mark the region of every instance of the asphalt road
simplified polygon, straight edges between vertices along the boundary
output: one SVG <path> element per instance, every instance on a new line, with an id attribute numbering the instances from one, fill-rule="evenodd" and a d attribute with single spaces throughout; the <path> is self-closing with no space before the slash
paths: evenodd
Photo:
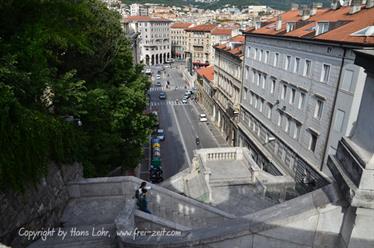
<path id="1" fill-rule="evenodd" d="M 161 156 L 162 166 L 164 173 L 164 179 L 174 175 L 180 171 L 188 167 L 193 157 L 193 150 L 201 148 L 210 148 L 222 146 L 222 138 L 217 137 L 217 132 L 212 132 L 210 123 L 203 123 L 199 121 L 199 114 L 203 112 L 195 102 L 189 99 L 187 104 L 180 103 L 185 91 L 185 82 L 180 71 L 173 64 L 171 68 L 167 68 L 161 72 L 161 80 L 156 79 L 157 71 L 162 69 L 161 65 L 152 67 L 152 85 L 150 89 L 150 108 L 159 112 L 160 128 L 165 130 L 165 140 L 161 142 Z M 159 98 L 159 94 L 162 90 L 168 97 L 164 100 Z M 200 140 L 200 144 L 198 147 L 195 142 L 197 136 Z M 156 85 L 157 81 L 161 81 L 161 87 Z M 143 168 L 143 174 L 145 174 L 147 168 Z M 166 89 L 167 81 L 171 84 Z"/>

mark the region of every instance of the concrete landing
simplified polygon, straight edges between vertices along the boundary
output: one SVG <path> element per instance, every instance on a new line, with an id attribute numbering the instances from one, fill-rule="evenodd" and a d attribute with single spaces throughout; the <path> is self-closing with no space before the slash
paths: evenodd
<path id="1" fill-rule="evenodd" d="M 64 227 L 75 226 L 79 226 L 93 224 L 108 224 L 113 223 L 120 210 L 125 206 L 125 198 L 122 196 L 107 196 L 105 197 L 87 197 L 75 199 L 71 199 L 66 207 L 62 218 L 62 222 Z"/>
<path id="2" fill-rule="evenodd" d="M 277 204 L 275 201 L 271 201 L 270 199 L 262 197 L 259 193 L 256 193 L 256 189 L 252 186 L 248 185 L 238 185 L 234 186 L 233 185 L 229 186 L 212 187 L 212 196 L 213 200 L 212 205 L 217 208 L 226 212 L 233 214 L 237 216 L 241 216 L 255 212 L 269 207 Z"/>

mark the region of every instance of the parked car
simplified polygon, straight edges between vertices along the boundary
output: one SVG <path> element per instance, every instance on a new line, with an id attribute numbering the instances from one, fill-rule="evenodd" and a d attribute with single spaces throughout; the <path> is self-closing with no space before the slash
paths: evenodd
<path id="1" fill-rule="evenodd" d="M 187 104 L 188 102 L 189 101 L 185 98 L 183 98 L 182 101 L 183 104 Z"/>
<path id="2" fill-rule="evenodd" d="M 145 72 L 145 74 L 150 75 L 152 73 L 151 69 L 146 69 Z"/>
<path id="3" fill-rule="evenodd" d="M 161 87 L 161 82 L 159 80 L 157 83 L 156 81 L 156 86 L 159 87 Z"/>
<path id="4" fill-rule="evenodd" d="M 157 138 L 161 140 L 161 141 L 165 140 L 165 133 L 163 129 L 158 129 L 157 132 Z"/>
<path id="5" fill-rule="evenodd" d="M 163 100 L 166 99 L 166 93 L 164 92 L 160 92 L 159 95 L 159 99 Z"/>
<path id="6" fill-rule="evenodd" d="M 156 75 L 156 80 L 160 80 L 161 78 L 161 76 L 160 75 Z"/>
<path id="7" fill-rule="evenodd" d="M 200 114 L 199 118 L 200 116 L 200 122 L 207 122 L 207 118 L 206 114 Z"/>

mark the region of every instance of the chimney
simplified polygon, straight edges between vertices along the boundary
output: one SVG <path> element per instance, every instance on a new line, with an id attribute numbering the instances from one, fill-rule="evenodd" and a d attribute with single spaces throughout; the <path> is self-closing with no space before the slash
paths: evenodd
<path id="1" fill-rule="evenodd" d="M 368 9 L 374 7 L 374 0 L 367 0 L 365 8 L 366 7 Z"/>
<path id="2" fill-rule="evenodd" d="M 277 19 L 276 26 L 275 30 L 278 31 L 282 29 L 282 19 L 281 15 L 278 15 Z"/>
<path id="3" fill-rule="evenodd" d="M 340 8 L 340 1 L 338 0 L 332 0 L 331 3 L 331 9 L 336 10 L 339 8 Z"/>
<path id="4" fill-rule="evenodd" d="M 313 3 L 312 8 L 310 12 L 310 15 L 313 16 L 317 14 L 318 7 L 317 3 Z"/>
<path id="5" fill-rule="evenodd" d="M 306 5 L 304 5 L 302 11 L 302 15 L 301 19 L 304 21 L 308 19 L 309 19 L 311 14 L 309 13 L 311 12 L 309 7 Z"/>
<path id="6" fill-rule="evenodd" d="M 357 13 L 361 10 L 361 6 L 362 0 L 352 0 L 352 4 L 350 9 L 349 14 L 353 14 Z"/>

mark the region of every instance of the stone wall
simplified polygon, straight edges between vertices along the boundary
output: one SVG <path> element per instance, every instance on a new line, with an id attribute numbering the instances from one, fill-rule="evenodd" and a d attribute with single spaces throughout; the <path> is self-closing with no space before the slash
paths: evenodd
<path id="1" fill-rule="evenodd" d="M 39 184 L 35 185 L 29 185 L 26 189 L 24 193 L 8 191 L 6 192 L 0 192 L 0 242 L 13 247 L 24 247 L 29 242 L 24 238 L 18 235 L 19 229 L 23 227 L 27 230 L 40 230 L 59 225 L 61 216 L 69 198 L 69 194 L 66 186 L 68 181 L 76 180 L 82 178 L 82 168 L 80 164 L 76 163 L 72 165 L 65 165 L 60 167 L 52 162 L 49 167 L 49 172 L 47 177 L 43 178 Z"/>

